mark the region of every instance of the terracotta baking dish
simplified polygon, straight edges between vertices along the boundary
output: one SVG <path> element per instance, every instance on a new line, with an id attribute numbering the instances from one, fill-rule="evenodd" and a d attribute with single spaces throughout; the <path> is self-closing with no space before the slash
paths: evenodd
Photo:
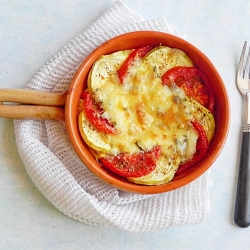
<path id="1" fill-rule="evenodd" d="M 52 119 L 65 120 L 69 137 L 78 155 L 82 161 L 94 174 L 107 183 L 119 189 L 132 192 L 148 194 L 153 194 L 165 192 L 177 189 L 191 182 L 200 176 L 211 167 L 223 148 L 226 140 L 229 128 L 230 110 L 228 96 L 223 82 L 220 76 L 208 57 L 191 44 L 184 40 L 172 35 L 164 33 L 151 31 L 139 31 L 122 35 L 114 38 L 101 45 L 86 58 L 77 71 L 67 92 L 61 95 L 57 94 L 23 90 L 7 89 L 0 90 L 0 102 L 14 102 L 30 104 L 39 104 L 37 105 L 18 105 L 14 106 L 6 105 L 0 105 L 0 117 L 23 118 L 29 118 Z M 215 134 L 210 145 L 208 155 L 192 169 L 177 178 L 175 178 L 169 183 L 157 186 L 147 186 L 131 183 L 105 169 L 98 163 L 81 137 L 78 127 L 78 105 L 81 94 L 85 88 L 88 74 L 94 62 L 102 55 L 121 50 L 137 48 L 145 45 L 149 45 L 153 46 L 164 45 L 175 48 L 179 48 L 187 53 L 197 67 L 206 73 L 211 83 L 215 93 L 215 117 L 216 125 Z"/>

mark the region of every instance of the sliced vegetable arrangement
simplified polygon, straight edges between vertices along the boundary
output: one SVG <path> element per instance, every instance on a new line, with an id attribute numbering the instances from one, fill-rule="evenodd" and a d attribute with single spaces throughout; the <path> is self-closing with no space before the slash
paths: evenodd
<path id="1" fill-rule="evenodd" d="M 146 46 L 138 49 L 121 51 L 101 56 L 94 64 L 89 74 L 87 87 L 82 94 L 79 118 L 79 127 L 82 137 L 92 150 L 97 159 L 103 166 L 131 182 L 146 185 L 157 185 L 169 182 L 176 176 L 184 173 L 203 159 L 207 152 L 214 133 L 215 123 L 213 115 L 215 102 L 214 94 L 207 76 L 200 70 L 194 66 L 190 58 L 183 51 L 163 46 L 154 47 Z"/>

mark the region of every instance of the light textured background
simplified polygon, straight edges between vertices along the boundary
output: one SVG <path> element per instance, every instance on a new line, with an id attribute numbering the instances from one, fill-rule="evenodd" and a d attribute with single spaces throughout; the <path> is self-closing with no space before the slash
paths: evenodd
<path id="1" fill-rule="evenodd" d="M 137 250 L 144 249 L 222 249 L 250 249 L 250 229 L 242 229 L 235 226 L 233 222 L 233 217 L 241 127 L 241 98 L 235 86 L 235 72 L 243 42 L 250 39 L 250 2 L 243 0 L 194 0 L 190 1 L 180 0 L 124 0 L 125 4 L 142 15 L 147 19 L 165 17 L 168 22 L 176 27 L 181 36 L 185 36 L 187 40 L 203 51 L 212 61 L 225 81 L 231 102 L 231 125 L 229 137 L 222 153 L 211 169 L 210 179 L 213 183 L 210 192 L 212 210 L 209 219 L 200 224 L 170 229 L 154 233 L 148 233 L 134 234 L 115 229 L 107 229 L 85 225 L 67 217 L 51 205 L 37 189 L 29 178 L 18 155 L 15 141 L 12 121 L 8 119 L 0 119 L 0 236 L 0 249 L 23 249 L 28 250 L 53 249 L 123 249 Z M 68 42 L 86 28 L 114 3 L 114 0 L 64 0 L 58 1 L 52 0 L 0 0 L 0 88 L 11 87 L 23 88 L 38 69 Z"/>

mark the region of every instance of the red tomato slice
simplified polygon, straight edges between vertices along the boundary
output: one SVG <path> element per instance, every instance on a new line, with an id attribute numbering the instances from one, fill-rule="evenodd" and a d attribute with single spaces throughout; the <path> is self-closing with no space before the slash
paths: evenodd
<path id="1" fill-rule="evenodd" d="M 197 121 L 193 121 L 192 124 L 194 128 L 195 128 L 199 135 L 196 145 L 196 151 L 192 159 L 182 164 L 180 164 L 178 169 L 174 176 L 176 176 L 181 174 L 192 167 L 196 164 L 203 159 L 203 158 L 207 153 L 209 145 L 208 139 L 207 138 L 206 133 L 202 125 L 202 124 Z"/>
<path id="2" fill-rule="evenodd" d="M 157 162 L 161 154 L 161 147 L 159 146 L 155 146 L 149 151 L 141 151 L 137 153 L 133 154 L 125 153 L 121 153 L 115 156 L 112 156 L 99 158 L 99 161 L 107 168 L 121 176 L 126 177 L 139 177 L 144 176 L 148 174 L 153 171 L 156 167 Z"/>
<path id="3" fill-rule="evenodd" d="M 86 92 L 85 91 L 82 95 L 85 101 L 84 102 L 84 107 L 86 114 L 87 117 L 92 125 L 99 131 L 110 134 L 117 134 L 117 130 L 115 128 L 108 120 L 108 119 L 102 117 L 103 110 L 97 105 L 95 105 L 91 96 L 90 93 Z"/>
<path id="4" fill-rule="evenodd" d="M 197 101 L 205 107 L 212 113 L 214 113 L 214 93 L 210 85 L 210 83 L 206 75 L 202 71 L 195 67 L 188 67 L 179 66 L 172 68 L 165 73 L 162 77 L 162 81 L 163 85 L 166 85 L 173 88 L 175 84 L 176 85 L 184 90 L 187 96 L 191 97 Z"/>
<path id="5" fill-rule="evenodd" d="M 153 47 L 149 46 L 144 46 L 146 47 L 140 47 L 142 48 L 135 49 L 131 52 L 127 58 L 120 67 L 117 72 L 121 83 L 125 82 L 124 81 L 124 79 L 128 71 L 128 70 L 133 64 L 136 58 L 141 58 L 145 56 Z"/>

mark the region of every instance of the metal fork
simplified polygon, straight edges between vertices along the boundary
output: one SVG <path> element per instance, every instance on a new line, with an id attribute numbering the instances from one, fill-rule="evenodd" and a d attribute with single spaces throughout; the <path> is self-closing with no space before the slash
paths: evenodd
<path id="1" fill-rule="evenodd" d="M 246 52 L 247 48 L 247 42 L 245 41 L 241 55 L 238 67 L 236 83 L 239 90 L 243 96 L 244 100 L 243 125 L 243 129 L 240 160 L 239 166 L 238 181 L 236 194 L 236 198 L 234 219 L 235 223 L 240 227 L 248 227 L 250 224 L 250 48 L 247 54 Z"/>

